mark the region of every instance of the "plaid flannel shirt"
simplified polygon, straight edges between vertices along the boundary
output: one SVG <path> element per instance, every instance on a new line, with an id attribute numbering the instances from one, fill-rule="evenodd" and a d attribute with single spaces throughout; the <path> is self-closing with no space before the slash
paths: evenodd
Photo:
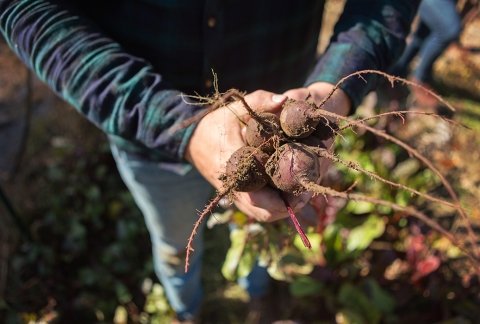
<path id="1" fill-rule="evenodd" d="M 335 83 L 349 73 L 363 69 L 385 70 L 402 52 L 418 2 L 414 0 L 351 0 L 347 2 L 326 52 L 319 59 L 316 52 L 325 1 L 303 0 L 268 1 L 242 0 L 67 0 L 0 0 L 0 29 L 8 44 L 29 67 L 58 94 L 104 131 L 124 150 L 159 161 L 182 161 L 186 145 L 195 125 L 176 132 L 171 131 L 176 124 L 198 113 L 201 109 L 198 105 L 185 103 L 179 95 L 198 93 L 204 95 L 212 92 L 212 70 L 219 74 L 220 92 L 233 87 L 244 91 L 262 89 L 278 92 L 319 81 Z M 341 86 L 356 107 L 367 92 L 376 86 L 376 76 L 367 76 L 368 83 L 355 77 L 350 79 Z"/>

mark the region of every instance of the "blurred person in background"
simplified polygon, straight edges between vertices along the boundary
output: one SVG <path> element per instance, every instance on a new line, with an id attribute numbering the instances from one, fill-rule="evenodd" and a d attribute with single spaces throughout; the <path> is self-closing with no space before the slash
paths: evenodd
<path id="1" fill-rule="evenodd" d="M 456 6 L 457 0 L 422 0 L 419 7 L 418 12 L 419 21 L 407 47 L 398 61 L 391 70 L 392 74 L 405 78 L 410 74 L 410 66 L 413 59 L 418 56 L 418 62 L 411 73 L 411 80 L 431 90 L 433 82 L 433 67 L 436 60 L 446 50 L 449 45 L 458 40 L 462 29 L 461 18 Z M 436 99 L 424 91 L 416 87 L 410 87 L 415 103 L 426 109 L 430 108 L 435 109 L 438 103 Z"/>
<path id="2" fill-rule="evenodd" d="M 286 98 L 304 99 L 310 94 L 318 104 L 340 79 L 353 72 L 365 69 L 386 70 L 403 50 L 419 1 L 363 0 L 347 0 L 328 47 L 322 56 L 317 57 L 317 46 L 325 1 L 175 1 L 153 0 L 98 1 L 88 0 L 0 0 L 0 29 L 7 42 L 28 67 L 56 93 L 107 134 L 119 172 L 143 214 L 151 237 L 155 270 L 179 321 L 193 321 L 201 308 L 202 290 L 200 277 L 202 253 L 202 230 L 194 239 L 195 250 L 188 273 L 184 273 L 185 245 L 197 216 L 196 210 L 204 205 L 212 193 L 212 188 L 221 188 L 220 176 L 231 153 L 245 144 L 241 134 L 242 125 L 230 110 L 243 114 L 241 104 L 234 102 L 209 114 L 199 122 L 175 132 L 171 131 L 183 121 L 203 111 L 204 106 L 183 100 L 182 94 L 210 95 L 213 91 L 212 68 L 219 76 L 221 93 L 232 87 L 247 92 L 245 99 L 253 109 L 278 112 Z M 252 193 L 237 193 L 235 203 L 239 209 L 259 221 L 274 221 L 287 217 L 286 209 L 277 192 L 266 188 Z M 366 94 L 376 87 L 377 75 L 367 75 L 362 78 L 349 78 L 324 108 L 345 115 L 352 112 Z M 268 294 L 269 279 L 265 268 L 258 267 L 242 282 L 254 302 Z M 307 195 L 294 198 L 291 203 L 296 210 L 302 209 L 311 197 Z"/>

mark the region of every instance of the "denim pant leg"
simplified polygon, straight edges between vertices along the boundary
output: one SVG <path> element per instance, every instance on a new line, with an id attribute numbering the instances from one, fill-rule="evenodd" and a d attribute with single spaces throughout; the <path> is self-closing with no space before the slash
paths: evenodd
<path id="1" fill-rule="evenodd" d="M 238 284 L 247 291 L 251 298 L 259 298 L 265 296 L 269 291 L 272 280 L 266 268 L 261 266 L 257 263 L 253 268 L 249 275 L 238 279 Z"/>
<path id="2" fill-rule="evenodd" d="M 409 42 L 401 56 L 390 71 L 394 75 L 404 78 L 408 76 L 410 64 L 414 58 L 418 53 L 424 41 L 430 32 L 428 27 L 421 21 L 420 21 L 414 33 L 413 33 L 411 41 Z"/>
<path id="3" fill-rule="evenodd" d="M 197 171 L 193 169 L 183 176 L 160 168 L 157 163 L 132 157 L 112 145 L 112 152 L 121 176 L 143 214 L 151 237 L 154 263 L 156 273 L 164 287 L 168 300 L 180 319 L 191 319 L 199 310 L 202 298 L 201 277 L 202 236 L 203 230 L 199 231 L 194 241 L 194 249 L 188 273 L 184 273 L 184 260 L 187 241 L 197 217 L 197 209 L 202 209 L 214 190 L 210 185 Z"/>
<path id="4" fill-rule="evenodd" d="M 456 1 L 452 0 L 423 0 L 420 5 L 419 10 L 419 16 L 422 21 L 430 30 L 430 34 L 426 39 L 420 51 L 420 61 L 415 71 L 414 76 L 419 80 L 425 82 L 431 82 L 433 65 L 435 61 L 443 52 L 451 42 L 458 38 L 461 30 L 461 21 L 458 13 L 456 10 Z"/>

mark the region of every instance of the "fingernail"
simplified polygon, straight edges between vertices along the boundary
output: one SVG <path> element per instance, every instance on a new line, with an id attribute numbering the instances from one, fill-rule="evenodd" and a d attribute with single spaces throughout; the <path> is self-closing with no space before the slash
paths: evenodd
<path id="1" fill-rule="evenodd" d="M 272 101 L 276 103 L 280 103 L 284 101 L 287 97 L 284 95 L 276 94 L 272 96 Z"/>

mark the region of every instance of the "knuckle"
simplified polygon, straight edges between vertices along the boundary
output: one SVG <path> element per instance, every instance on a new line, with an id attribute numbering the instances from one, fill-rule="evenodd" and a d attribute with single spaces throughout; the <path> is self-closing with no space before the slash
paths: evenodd
<path id="1" fill-rule="evenodd" d="M 266 96 L 268 96 L 266 95 L 270 93 L 264 90 L 260 89 L 255 91 L 251 94 L 254 95 L 256 97 L 262 97 Z"/>

